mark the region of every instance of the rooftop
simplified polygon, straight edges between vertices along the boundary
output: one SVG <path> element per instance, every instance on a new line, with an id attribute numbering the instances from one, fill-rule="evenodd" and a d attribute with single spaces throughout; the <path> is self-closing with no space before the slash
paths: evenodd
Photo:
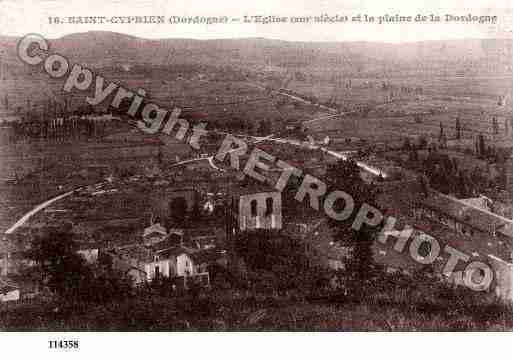
<path id="1" fill-rule="evenodd" d="M 441 212 L 451 217 L 460 222 L 468 225 L 480 231 L 491 233 L 495 230 L 513 239 L 513 220 L 501 216 L 482 208 L 477 207 L 471 203 L 467 203 L 462 200 L 443 194 L 439 192 L 431 191 L 430 195 L 426 198 L 419 200 L 420 204 L 427 207 Z"/>

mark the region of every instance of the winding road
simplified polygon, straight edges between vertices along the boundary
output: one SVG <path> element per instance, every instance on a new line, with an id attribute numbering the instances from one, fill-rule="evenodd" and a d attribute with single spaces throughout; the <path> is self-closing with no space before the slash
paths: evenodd
<path id="1" fill-rule="evenodd" d="M 280 138 L 274 138 L 272 134 L 267 136 L 252 136 L 239 134 L 234 136 L 242 137 L 254 140 L 254 143 L 259 143 L 264 141 L 268 141 L 287 144 L 302 147 L 307 147 L 311 149 L 318 149 L 336 158 L 345 160 L 349 157 L 343 153 L 334 151 L 321 146 L 302 143 L 302 142 L 295 140 Z M 15 223 L 5 231 L 5 234 L 12 234 L 17 229 L 25 224 L 33 216 L 54 203 L 71 195 L 82 187 L 80 187 L 47 200 L 36 206 L 24 215 Z M 208 161 L 209 164 L 213 169 L 224 172 L 225 170 L 217 166 L 214 162 L 214 155 L 208 157 L 196 158 L 185 160 L 172 165 L 171 168 L 189 163 L 200 161 Z M 379 169 L 371 166 L 361 161 L 357 161 L 357 165 L 361 168 L 377 176 L 382 175 L 383 177 L 387 177 L 386 173 Z"/>
<path id="2" fill-rule="evenodd" d="M 235 136 L 253 140 L 254 144 L 259 143 L 264 141 L 268 141 L 287 144 L 300 147 L 306 147 L 312 149 L 318 149 L 336 158 L 345 160 L 349 157 L 346 154 L 328 149 L 328 148 L 312 144 L 306 144 L 301 141 L 283 138 L 276 138 L 271 134 L 267 136 L 252 136 L 241 134 Z M 23 225 L 36 214 L 43 210 L 54 203 L 71 195 L 81 187 L 75 189 L 52 198 L 38 205 L 24 215 L 5 232 L 5 234 L 10 234 Z M 210 156 L 190 159 L 179 162 L 170 167 L 174 167 L 198 161 L 207 161 L 213 169 L 224 172 L 225 170 L 217 166 L 214 162 L 214 155 Z M 340 113 L 335 109 L 322 105 L 318 106 L 328 111 L 328 115 L 312 119 L 305 122 L 312 122 L 320 120 L 336 118 L 345 114 Z M 371 166 L 361 161 L 357 161 L 357 165 L 361 168 L 377 176 L 381 175 L 387 177 L 386 173 L 379 169 Z M 289 97 L 295 100 L 312 104 L 310 101 L 277 90 L 278 94 Z M 219 134 L 228 134 L 221 131 L 210 131 Z"/>
<path id="3" fill-rule="evenodd" d="M 18 221 L 5 231 L 5 234 L 12 234 L 15 230 L 23 225 L 33 216 L 42 210 L 46 208 L 55 202 L 67 197 L 74 193 L 78 188 L 62 194 L 47 200 L 44 202 L 38 205 L 21 217 Z"/>
<path id="4" fill-rule="evenodd" d="M 306 147 L 312 149 L 318 149 L 338 159 L 346 160 L 349 158 L 345 153 L 341 152 L 334 151 L 322 146 L 309 144 L 296 140 L 287 139 L 281 138 L 275 138 L 271 135 L 263 137 L 259 137 L 246 135 L 235 135 L 238 136 L 248 138 L 256 140 L 255 143 L 263 142 L 264 141 L 268 141 L 288 144 L 300 147 Z M 377 176 L 381 175 L 385 178 L 387 177 L 387 173 L 382 170 L 375 167 L 369 165 L 361 161 L 356 161 L 358 167 Z"/>

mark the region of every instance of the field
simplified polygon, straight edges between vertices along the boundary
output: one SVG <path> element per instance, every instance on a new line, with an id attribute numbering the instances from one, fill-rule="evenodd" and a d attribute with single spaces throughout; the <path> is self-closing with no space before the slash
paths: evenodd
<path id="1" fill-rule="evenodd" d="M 250 291 L 216 291 L 178 297 L 170 297 L 151 293 L 104 305 L 79 304 L 74 306 L 53 302 L 35 303 L 21 303 L 0 307 L 0 328 L 5 331 L 20 330 L 87 331 L 91 330 L 112 331 L 262 331 L 473 331 L 481 330 L 508 331 L 513 327 L 513 317 L 507 307 L 490 299 L 476 298 L 470 295 L 456 296 L 449 290 L 437 290 L 422 284 L 415 288 L 391 289 L 366 300 L 355 302 L 343 296 L 317 296 L 307 298 L 290 293 L 286 294 L 254 293 Z"/>
<path id="2" fill-rule="evenodd" d="M 263 88 L 271 82 L 262 78 L 246 75 L 239 71 L 197 66 L 176 68 L 156 67 L 124 71 L 114 68 L 102 68 L 96 71 L 110 81 L 121 84 L 132 90 L 144 88 L 149 99 L 165 107 L 184 106 L 207 112 L 208 127 L 212 129 L 221 128 L 230 120 L 237 119 L 246 124 L 251 123 L 254 131 L 262 120 L 271 120 L 273 133 L 282 131 L 286 123 L 304 121 L 309 133 L 319 140 L 327 135 L 333 138 L 357 137 L 372 142 L 401 142 L 404 137 L 423 135 L 435 138 L 439 136 L 441 122 L 448 138 L 455 137 L 455 118 L 460 116 L 464 137 L 473 137 L 478 133 L 491 133 L 491 115 L 498 114 L 500 131 L 504 130 L 504 120 L 510 117 L 509 105 L 498 107 L 497 102 L 498 96 L 508 92 L 513 78 L 509 77 L 400 77 L 385 79 L 351 77 L 351 87 L 347 86 L 349 79 L 337 80 L 327 77 L 307 77 L 303 81 L 293 80 L 286 87 L 300 94 L 315 96 L 321 102 L 334 101 L 343 107 L 370 106 L 370 112 L 365 116 L 354 114 L 323 120 L 328 114 L 315 106 L 295 101 L 285 96 L 269 93 Z M 24 178 L 30 174 L 37 183 L 37 189 L 32 185 L 15 195 L 9 190 L 1 195 L 8 198 L 2 210 L 7 221 L 18 213 L 46 197 L 35 192 L 54 193 L 59 185 L 77 186 L 66 179 L 70 172 L 77 172 L 91 160 L 112 166 L 130 150 L 134 159 L 143 158 L 147 149 L 140 147 L 124 150 L 122 144 L 105 143 L 101 139 L 80 144 L 17 143 L 0 146 L 2 179 Z M 8 96 L 10 109 L 20 108 L 22 116 L 29 103 L 35 118 L 49 116 L 45 108 L 52 101 L 57 101 L 60 110 L 65 98 L 71 111 L 86 105 L 85 98 L 91 92 L 66 94 L 62 92 L 62 80 L 50 80 L 48 76 L 37 72 L 30 78 L 20 76 L 4 79 L 0 97 Z M 175 160 L 176 147 L 166 145 L 163 152 L 166 160 Z M 422 96 L 399 90 L 403 88 L 423 88 Z M 386 98 L 393 91 L 397 98 L 387 103 Z M 126 131 L 130 126 L 122 125 L 116 131 Z M 148 148 L 150 157 L 158 152 Z M 382 89 L 383 82 L 387 83 L 387 90 Z M 110 97 L 103 108 L 107 108 Z M 55 169 L 60 168 L 64 175 Z"/>
<path id="3" fill-rule="evenodd" d="M 381 89 L 382 80 L 372 79 L 351 79 L 352 88 L 339 87 L 332 81 L 319 82 L 315 84 L 293 81 L 288 86 L 295 91 L 314 95 L 324 102 L 331 99 L 343 107 L 351 108 L 357 105 L 370 106 L 370 113 L 366 116 L 348 115 L 342 118 L 329 119 L 309 122 L 307 127 L 320 136 L 329 135 L 348 137 L 354 136 L 372 141 L 385 142 L 407 136 L 424 135 L 438 138 L 441 122 L 444 127 L 444 132 L 449 139 L 455 137 L 455 118 L 460 117 L 463 137 L 472 137 L 479 133 L 492 133 L 492 116 L 498 116 L 500 132 L 504 130 L 504 120 L 511 117 L 512 111 L 511 106 L 497 106 L 499 96 L 510 92 L 512 79 L 508 77 L 463 78 L 465 77 L 405 78 L 398 77 L 385 79 L 391 89 L 385 90 Z M 423 88 L 422 96 L 409 93 L 401 93 L 401 87 Z M 396 94 L 393 102 L 385 102 L 386 98 L 392 91 Z M 421 120 L 416 120 L 417 115 Z"/>

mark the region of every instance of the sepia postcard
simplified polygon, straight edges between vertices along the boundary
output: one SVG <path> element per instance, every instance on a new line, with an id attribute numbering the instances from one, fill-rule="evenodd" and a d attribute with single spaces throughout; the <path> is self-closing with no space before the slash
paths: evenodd
<path id="1" fill-rule="evenodd" d="M 0 344 L 6 355 L 115 354 L 136 357 L 147 355 L 220 356 L 326 356 L 352 354 L 384 355 L 406 344 L 406 355 L 432 357 L 437 332 L 455 332 L 435 349 L 461 355 L 487 354 L 513 325 L 513 3 L 509 1 L 430 1 L 302 0 L 264 1 L 152 0 L 128 1 L 0 0 L 0 332 Z M 406 332 L 429 332 L 413 337 Z"/>

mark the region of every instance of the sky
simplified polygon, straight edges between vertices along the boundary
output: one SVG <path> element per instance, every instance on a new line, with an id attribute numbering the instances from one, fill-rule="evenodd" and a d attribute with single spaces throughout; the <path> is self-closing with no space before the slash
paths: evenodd
<path id="1" fill-rule="evenodd" d="M 251 1 L 231 0 L 143 0 L 136 1 L 117 0 L 0 0 L 0 35 L 20 36 L 34 31 L 49 38 L 57 38 L 71 33 L 91 31 L 112 31 L 147 38 L 194 38 L 199 39 L 261 37 L 294 41 L 379 41 L 395 43 L 416 41 L 473 38 L 509 38 L 513 33 L 513 0 L 444 0 L 387 0 L 318 0 L 314 1 L 296 0 L 255 0 Z M 167 19 L 172 16 L 228 16 L 229 24 L 129 24 L 112 23 L 92 24 L 49 23 L 49 17 L 57 17 L 66 21 L 68 17 L 103 16 L 108 18 L 134 15 L 163 16 Z M 414 16 L 418 14 L 425 15 L 435 14 L 441 16 L 441 22 L 410 22 L 377 24 L 378 17 L 386 15 Z M 313 23 L 305 24 L 290 24 L 291 17 L 308 16 L 316 17 L 323 14 L 348 16 L 349 22 L 326 24 Z M 485 16 L 498 16 L 497 23 L 445 22 L 445 14 Z M 231 20 L 244 17 L 253 15 L 287 17 L 290 22 L 266 24 L 245 24 Z M 359 14 L 373 16 L 376 22 L 351 22 L 352 17 Z"/>

